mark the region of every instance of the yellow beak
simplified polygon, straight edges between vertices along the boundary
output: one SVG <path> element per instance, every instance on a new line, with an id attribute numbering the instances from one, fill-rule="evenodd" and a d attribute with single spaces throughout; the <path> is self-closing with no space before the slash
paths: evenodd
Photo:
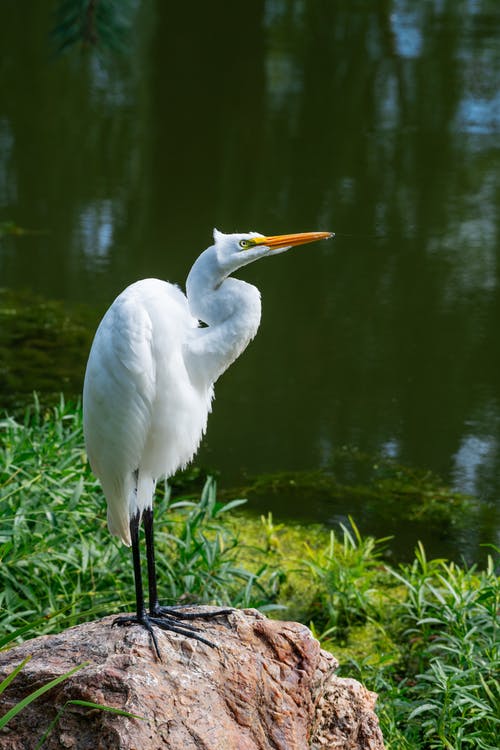
<path id="1" fill-rule="evenodd" d="M 333 238 L 335 233 L 327 232 L 307 232 L 305 233 L 287 234 L 283 235 L 260 237 L 252 238 L 251 242 L 252 246 L 259 245 L 264 245 L 270 248 L 271 250 L 276 249 L 304 244 L 324 239 Z"/>

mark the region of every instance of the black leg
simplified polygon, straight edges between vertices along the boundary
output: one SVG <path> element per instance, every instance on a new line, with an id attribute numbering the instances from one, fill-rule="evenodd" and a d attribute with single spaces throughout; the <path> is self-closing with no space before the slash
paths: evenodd
<path id="1" fill-rule="evenodd" d="M 155 560 L 154 549 L 154 522 L 153 509 L 151 508 L 144 511 L 143 518 L 145 533 L 148 575 L 150 615 L 172 621 L 176 619 L 188 620 L 203 619 L 210 619 L 216 616 L 230 614 L 233 609 L 222 609 L 206 612 L 183 612 L 179 605 L 167 607 L 160 606 L 158 598 Z M 183 627 L 189 627 L 184 624 Z"/>
<path id="2" fill-rule="evenodd" d="M 143 514 L 143 521 L 145 533 L 147 563 L 150 613 L 153 614 L 154 610 L 158 607 L 158 601 L 155 558 L 154 547 L 154 523 L 153 508 L 147 508 Z"/>
<path id="3" fill-rule="evenodd" d="M 132 545 L 132 550 L 134 577 L 136 600 L 136 610 L 138 621 L 145 616 L 146 612 L 143 590 L 140 556 L 139 539 L 140 513 L 138 512 L 130 519 L 130 526 Z"/>
<path id="4" fill-rule="evenodd" d="M 153 627 L 154 624 L 164 630 L 168 630 L 197 640 L 214 648 L 213 643 L 199 635 L 196 627 L 190 625 L 177 623 L 177 619 L 193 619 L 191 614 L 187 616 L 181 614 L 169 615 L 166 608 L 159 607 L 157 595 L 153 537 L 153 511 L 149 508 L 144 514 L 144 523 L 147 547 L 147 561 L 150 601 L 157 604 L 151 606 L 149 616 L 146 611 L 144 599 L 141 568 L 139 541 L 139 533 L 141 514 L 137 512 L 130 520 L 130 526 L 135 587 L 136 599 L 136 616 L 124 615 L 115 619 L 112 625 L 123 625 L 139 624 L 146 628 L 151 637 L 157 658 L 162 661 L 158 643 Z"/>
<path id="5" fill-rule="evenodd" d="M 139 543 L 139 532 L 141 515 L 138 511 L 130 520 L 129 524 L 131 536 L 134 576 L 136 599 L 136 616 L 120 616 L 114 620 L 113 625 L 117 625 L 140 624 L 147 629 L 151 636 L 153 642 L 155 653 L 161 662 L 161 656 L 157 640 L 150 621 L 147 615 L 144 600 Z"/>

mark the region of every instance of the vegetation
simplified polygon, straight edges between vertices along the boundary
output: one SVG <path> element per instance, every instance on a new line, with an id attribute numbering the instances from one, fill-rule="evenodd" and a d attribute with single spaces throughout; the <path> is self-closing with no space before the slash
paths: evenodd
<path id="1" fill-rule="evenodd" d="M 256 607 L 307 623 L 320 641 L 340 659 L 342 673 L 359 679 L 379 694 L 378 710 L 388 749 L 496 749 L 500 715 L 498 613 L 500 606 L 500 588 L 491 558 L 484 570 L 428 559 L 420 546 L 412 562 L 395 568 L 384 563 L 387 541 L 361 536 L 354 522 L 330 532 L 321 527 L 277 524 L 270 515 L 261 519 L 243 515 L 240 501 L 218 502 L 214 479 L 206 481 L 199 500 L 187 495 L 190 477 L 185 475 L 173 483 L 180 497 L 167 488 L 159 492 L 157 547 L 165 601 L 195 601 Z M 80 409 L 60 401 L 54 408 L 42 409 L 37 400 L 20 421 L 8 416 L 0 421 L 0 615 L 1 627 L 0 648 L 20 639 L 57 630 L 114 611 L 134 608 L 129 551 L 110 537 L 106 527 L 104 502 L 98 485 L 88 468 L 83 446 Z"/>
<path id="2" fill-rule="evenodd" d="M 303 508 L 305 514 L 309 506 L 315 507 L 321 501 L 330 504 L 334 500 L 338 508 L 362 506 L 364 515 L 382 521 L 388 525 L 394 522 L 411 521 L 413 525 L 426 524 L 439 525 L 442 536 L 459 527 L 469 528 L 477 522 L 477 515 L 480 511 L 476 499 L 447 487 L 439 477 L 427 470 L 420 470 L 403 466 L 387 456 L 373 456 L 353 448 L 344 447 L 333 454 L 326 469 L 260 475 L 240 489 L 240 494 L 262 505 L 271 495 L 288 497 L 293 507 Z M 300 498 L 300 502 L 294 502 L 294 497 Z"/>
<path id="3" fill-rule="evenodd" d="M 7 406 L 10 412 L 22 418 L 27 404 L 31 403 L 34 382 L 43 396 L 44 402 L 57 404 L 62 385 L 68 393 L 81 393 L 82 375 L 85 369 L 85 360 L 91 344 L 92 332 L 98 323 L 97 314 L 84 307 L 68 309 L 61 301 L 49 301 L 28 291 L 22 292 L 0 288 L 0 389 L 1 403 Z"/>
<path id="4" fill-rule="evenodd" d="M 129 551 L 116 540 L 111 540 L 106 524 L 105 504 L 98 484 L 87 465 L 82 436 L 81 411 L 63 403 L 43 413 L 36 399 L 34 407 L 27 410 L 22 423 L 8 417 L 1 421 L 2 439 L 0 473 L 0 503 L 2 523 L 0 538 L 2 624 L 7 631 L 15 632 L 34 619 L 40 619 L 37 632 L 47 632 L 114 611 L 134 607 Z M 187 499 L 172 503 L 169 491 L 158 493 L 158 516 L 165 521 L 156 531 L 158 566 L 162 568 L 164 593 L 169 601 L 222 601 L 240 606 L 265 604 L 259 589 L 259 573 L 249 573 L 236 565 L 237 535 L 219 520 L 235 503 L 224 505 L 216 502 L 214 481 L 207 483 L 199 502 Z"/>
<path id="5" fill-rule="evenodd" d="M 129 0 L 66 0 L 60 0 L 55 10 L 55 23 L 52 33 L 59 54 L 77 46 L 83 49 L 96 48 L 102 51 L 119 52 L 125 51 L 133 25 L 137 4 Z"/>

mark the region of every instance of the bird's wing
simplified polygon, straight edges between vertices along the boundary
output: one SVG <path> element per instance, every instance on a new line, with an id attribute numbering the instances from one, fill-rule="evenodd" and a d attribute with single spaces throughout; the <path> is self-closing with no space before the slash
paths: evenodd
<path id="1" fill-rule="evenodd" d="M 124 293 L 115 301 L 102 320 L 93 343 L 86 371 L 84 390 L 84 425 L 87 450 L 92 469 L 101 481 L 106 495 L 125 481 L 125 477 L 138 468 L 150 424 L 155 394 L 156 372 L 152 346 L 153 326 L 147 310 L 133 295 Z"/>
<path id="2" fill-rule="evenodd" d="M 116 299 L 102 320 L 92 345 L 85 377 L 83 403 L 85 440 L 90 463 L 101 484 L 108 503 L 108 521 L 111 532 L 121 537 L 126 544 L 130 544 L 129 513 L 146 508 L 151 503 L 155 479 L 178 468 L 190 459 L 198 443 L 205 424 L 210 401 L 200 407 L 200 398 L 192 386 L 185 368 L 182 343 L 189 330 L 197 326 L 197 322 L 190 314 L 185 296 L 176 286 L 156 279 L 145 279 L 131 285 Z"/>

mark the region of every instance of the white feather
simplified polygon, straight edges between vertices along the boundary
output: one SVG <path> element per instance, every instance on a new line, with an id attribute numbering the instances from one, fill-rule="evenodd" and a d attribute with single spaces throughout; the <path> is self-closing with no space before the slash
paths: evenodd
<path id="1" fill-rule="evenodd" d="M 172 474 L 191 460 L 205 431 L 216 380 L 241 353 L 258 330 L 261 315 L 260 294 L 256 288 L 240 280 L 228 277 L 237 269 L 262 257 L 273 254 L 263 242 L 248 242 L 263 236 L 254 232 L 226 235 L 214 229 L 214 244 L 202 253 L 193 265 L 187 280 L 187 298 L 175 285 L 155 279 L 138 281 L 124 290 L 112 304 L 98 327 L 89 357 L 85 376 L 83 400 L 85 441 L 91 467 L 101 482 L 108 506 L 108 523 L 111 532 L 130 545 L 129 519 L 151 507 L 156 479 Z M 319 238 L 318 232 L 281 238 L 265 238 L 274 243 L 274 255 L 293 245 Z M 199 328 L 199 319 L 208 326 Z"/>

